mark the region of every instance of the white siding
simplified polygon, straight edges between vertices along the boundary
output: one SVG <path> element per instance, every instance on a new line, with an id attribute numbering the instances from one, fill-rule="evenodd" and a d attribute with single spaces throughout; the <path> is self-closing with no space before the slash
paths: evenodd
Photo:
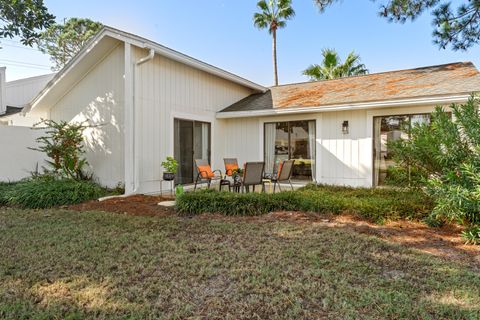
<path id="1" fill-rule="evenodd" d="M 224 154 L 220 155 L 219 158 L 228 157 L 237 157 L 240 163 L 263 160 L 263 126 L 264 122 L 299 120 L 316 120 L 317 146 L 316 144 L 317 165 L 316 180 L 320 183 L 361 187 L 372 187 L 372 171 L 373 161 L 372 150 L 373 116 L 404 114 L 425 113 L 433 111 L 434 106 L 413 106 L 404 108 L 386 108 L 371 110 L 339 111 L 300 115 L 276 116 L 253 118 L 223 119 Z M 349 134 L 342 134 L 342 121 L 349 121 Z"/>
<path id="2" fill-rule="evenodd" d="M 124 106 L 124 65 L 123 46 L 117 46 L 89 72 L 54 105 L 50 111 L 50 117 L 54 120 L 63 120 L 75 122 L 86 122 L 93 127 L 85 130 L 85 136 L 87 151 L 87 159 L 97 178 L 101 184 L 112 187 L 120 183 L 124 183 L 124 126 L 123 122 Z"/>
<path id="3" fill-rule="evenodd" d="M 40 130 L 32 130 L 31 128 L 23 127 L 0 126 L 0 181 L 17 181 L 30 176 L 30 173 L 35 171 L 36 169 L 40 170 L 47 164 L 44 162 L 45 158 L 43 153 L 29 149 L 29 148 L 38 146 L 35 140 L 44 133 Z"/>
<path id="4" fill-rule="evenodd" d="M 222 157 L 224 153 L 223 123 L 215 119 L 216 112 L 251 94 L 251 90 L 215 76 L 155 54 L 154 59 L 135 68 L 135 87 L 134 92 L 135 98 L 136 130 L 137 158 L 139 162 L 139 192 L 151 192 L 159 190 L 159 181 L 162 171 L 160 165 L 167 155 L 173 155 L 173 118 L 180 118 L 210 122 L 212 126 L 212 138 L 211 145 L 212 164 L 215 168 L 222 164 Z M 135 48 L 132 55 L 135 61 L 146 55 L 148 51 Z"/>
<path id="5" fill-rule="evenodd" d="M 45 86 L 49 81 L 53 78 L 54 74 L 49 74 L 45 75 L 18 80 L 14 81 L 6 82 L 6 104 L 9 106 L 14 106 L 21 107 L 29 103 Z"/>

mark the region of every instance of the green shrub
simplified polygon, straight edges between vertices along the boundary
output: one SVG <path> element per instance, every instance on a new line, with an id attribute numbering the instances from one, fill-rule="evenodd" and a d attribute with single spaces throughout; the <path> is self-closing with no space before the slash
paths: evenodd
<path id="1" fill-rule="evenodd" d="M 308 186 L 300 190 L 284 192 L 274 194 L 254 193 L 240 194 L 207 190 L 185 193 L 177 197 L 176 205 L 177 211 L 181 214 L 194 215 L 204 213 L 219 213 L 227 215 L 244 215 L 251 216 L 264 214 L 275 211 L 304 211 L 320 213 L 330 213 L 335 214 L 348 213 L 360 216 L 379 223 L 389 220 L 394 220 L 402 218 L 415 219 L 420 219 L 428 215 L 431 211 L 433 206 L 431 200 L 419 192 L 399 190 L 370 189 L 324 186 Z"/>
<path id="2" fill-rule="evenodd" d="M 480 245 L 480 225 L 476 225 L 478 226 L 473 226 L 466 230 L 462 232 L 462 236 L 465 240 L 467 245 L 468 244 Z"/>
<path id="3" fill-rule="evenodd" d="M 423 172 L 425 189 L 435 201 L 435 207 L 434 212 L 436 216 L 467 225 L 475 225 L 480 224 L 480 97 L 472 96 L 467 103 L 460 105 L 452 105 L 448 111 L 438 106 L 431 115 L 431 124 L 426 123 L 414 125 L 409 131 L 410 139 L 397 141 L 389 145 L 394 154 L 394 158 L 400 166 L 414 168 L 418 172 Z"/>
<path id="4" fill-rule="evenodd" d="M 34 209 L 43 208 L 48 208 L 58 206 L 75 204 L 101 197 L 107 194 L 107 190 L 90 181 L 80 181 L 72 179 L 56 179 L 44 176 L 40 178 L 27 180 L 10 184 L 0 184 L 0 205 L 17 206 L 23 208 L 30 208 Z"/>

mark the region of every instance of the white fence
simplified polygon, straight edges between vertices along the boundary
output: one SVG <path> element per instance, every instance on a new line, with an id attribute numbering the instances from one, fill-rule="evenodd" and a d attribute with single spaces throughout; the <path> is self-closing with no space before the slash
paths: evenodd
<path id="1" fill-rule="evenodd" d="M 27 127 L 4 126 L 0 126 L 0 181 L 17 181 L 29 176 L 31 172 L 36 170 L 37 166 L 39 170 L 45 165 L 45 158 L 44 154 L 38 151 L 30 150 L 29 147 L 36 147 L 37 145 L 35 139 L 43 134 L 41 130 L 33 130 Z"/>

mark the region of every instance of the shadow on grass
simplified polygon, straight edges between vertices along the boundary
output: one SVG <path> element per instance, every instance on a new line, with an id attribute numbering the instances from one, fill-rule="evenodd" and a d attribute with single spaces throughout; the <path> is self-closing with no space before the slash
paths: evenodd
<path id="1" fill-rule="evenodd" d="M 299 319 L 304 318 L 396 318 L 475 319 L 480 316 L 480 275 L 454 262 L 449 262 L 403 248 L 340 226 L 334 227 L 319 224 L 257 223 L 250 221 L 226 221 L 196 218 L 191 219 L 175 217 L 162 218 L 125 216 L 116 214 L 60 211 L 29 211 L 0 209 L 0 309 L 0 318 L 139 318 L 229 318 L 236 319 L 269 318 Z"/>

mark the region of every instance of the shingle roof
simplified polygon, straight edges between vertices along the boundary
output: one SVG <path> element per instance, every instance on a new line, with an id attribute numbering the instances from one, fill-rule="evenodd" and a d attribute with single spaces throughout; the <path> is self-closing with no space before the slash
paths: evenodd
<path id="1" fill-rule="evenodd" d="M 6 111 L 5 113 L 0 115 L 0 118 L 3 117 L 9 116 L 20 112 L 22 111 L 23 107 L 16 107 L 8 106 L 6 107 Z"/>
<path id="2" fill-rule="evenodd" d="M 266 93 L 252 95 L 226 108 L 222 112 L 262 110 L 280 108 L 315 107 L 400 99 L 415 98 L 444 95 L 465 94 L 480 91 L 480 73 L 471 62 L 456 63 L 388 72 L 330 80 L 283 85 L 270 88 Z"/>

